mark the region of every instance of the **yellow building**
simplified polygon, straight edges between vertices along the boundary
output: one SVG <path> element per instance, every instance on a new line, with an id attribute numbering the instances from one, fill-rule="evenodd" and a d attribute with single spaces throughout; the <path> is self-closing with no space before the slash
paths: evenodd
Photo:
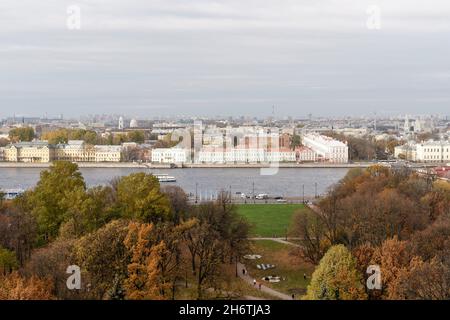
<path id="1" fill-rule="evenodd" d="M 50 145 L 45 141 L 29 142 L 23 142 L 10 145 L 0 150 L 0 161 L 15 162 L 23 162 L 46 163 L 57 160 L 61 160 L 75 162 L 120 162 L 122 157 L 122 146 L 96 146 L 84 144 L 84 141 L 72 140 L 66 144 Z"/>
<path id="2" fill-rule="evenodd" d="M 53 158 L 54 151 L 49 146 L 47 142 L 43 141 L 36 142 L 22 142 L 11 145 L 4 148 L 4 161 L 17 162 L 32 162 L 43 163 L 50 162 Z"/>
<path id="3" fill-rule="evenodd" d="M 120 146 L 110 146 L 96 145 L 98 146 L 94 146 L 95 158 L 95 162 L 119 162 L 121 161 L 122 151 L 122 147 Z"/>
<path id="4" fill-rule="evenodd" d="M 58 144 L 55 148 L 55 160 L 62 160 L 76 162 L 95 162 L 95 149 L 93 146 L 85 144 L 85 142 L 80 140 L 69 140 L 67 144 Z"/>

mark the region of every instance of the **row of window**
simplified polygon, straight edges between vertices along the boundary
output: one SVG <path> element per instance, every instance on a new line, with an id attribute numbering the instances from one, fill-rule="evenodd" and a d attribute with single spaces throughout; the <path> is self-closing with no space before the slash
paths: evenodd
<path id="1" fill-rule="evenodd" d="M 426 160 L 437 160 L 442 158 L 438 155 L 425 155 L 424 158 Z M 450 159 L 449 155 L 448 154 L 444 156 L 443 155 L 442 159 Z"/>
<path id="2" fill-rule="evenodd" d="M 441 148 L 424 148 L 424 152 L 441 152 Z M 442 148 L 442 151 L 445 152 L 449 152 L 450 149 L 447 147 L 445 151 L 445 148 Z"/>

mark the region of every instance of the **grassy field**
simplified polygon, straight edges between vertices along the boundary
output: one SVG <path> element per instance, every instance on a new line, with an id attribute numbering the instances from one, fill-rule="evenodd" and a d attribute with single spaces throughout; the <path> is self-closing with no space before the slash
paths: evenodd
<path id="1" fill-rule="evenodd" d="M 310 210 L 302 204 L 244 204 L 242 205 L 238 205 L 238 212 L 243 216 L 253 225 L 250 233 L 252 237 L 284 237 L 291 223 L 294 212 L 301 210 Z"/>
<path id="2" fill-rule="evenodd" d="M 245 260 L 244 262 L 250 275 L 265 285 L 279 291 L 290 295 L 294 293 L 298 300 L 305 293 L 315 267 L 311 264 L 305 262 L 292 252 L 294 247 L 269 240 L 257 240 L 252 242 L 252 253 L 262 255 L 262 258 L 257 260 Z M 277 283 L 269 283 L 261 280 L 264 276 L 275 275 L 285 279 Z M 256 265 L 261 263 L 268 264 L 274 264 L 276 268 L 264 271 L 257 269 Z M 306 273 L 306 280 L 303 278 Z"/>

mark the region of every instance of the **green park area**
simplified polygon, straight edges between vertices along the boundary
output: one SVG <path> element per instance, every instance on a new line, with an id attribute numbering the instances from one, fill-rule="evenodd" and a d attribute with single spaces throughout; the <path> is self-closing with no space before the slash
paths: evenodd
<path id="1" fill-rule="evenodd" d="M 292 218 L 295 212 L 310 210 L 304 204 L 245 204 L 241 205 L 238 205 L 238 212 L 247 219 L 251 226 L 250 236 L 255 237 L 285 237 L 290 225 L 292 221 Z"/>
<path id="2" fill-rule="evenodd" d="M 263 285 L 288 295 L 295 294 L 296 300 L 306 293 L 306 288 L 310 281 L 312 272 L 314 271 L 314 266 L 304 261 L 296 251 L 296 246 L 276 242 L 271 240 L 256 240 L 251 242 L 252 250 L 253 254 L 261 255 L 261 259 L 249 260 L 245 260 L 244 262 L 250 275 Z M 268 276 L 276 276 L 280 278 L 279 282 L 273 283 L 263 280 Z M 266 270 L 262 270 L 257 266 L 262 264 L 269 265 L 273 265 L 274 267 Z"/>

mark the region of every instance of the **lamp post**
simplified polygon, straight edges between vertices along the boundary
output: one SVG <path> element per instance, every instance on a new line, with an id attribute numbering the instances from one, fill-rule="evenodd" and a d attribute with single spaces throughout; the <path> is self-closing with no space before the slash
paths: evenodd
<path id="1" fill-rule="evenodd" d="M 252 194 L 253 202 L 255 205 L 255 190 L 254 181 L 252 184 Z"/>
<path id="2" fill-rule="evenodd" d="M 304 187 L 304 183 L 302 186 L 302 197 L 303 201 L 302 199 L 303 205 L 305 202 L 305 198 Z"/>
<path id="3" fill-rule="evenodd" d="M 197 205 L 198 201 L 198 184 L 196 181 L 195 194 L 195 202 Z"/>

